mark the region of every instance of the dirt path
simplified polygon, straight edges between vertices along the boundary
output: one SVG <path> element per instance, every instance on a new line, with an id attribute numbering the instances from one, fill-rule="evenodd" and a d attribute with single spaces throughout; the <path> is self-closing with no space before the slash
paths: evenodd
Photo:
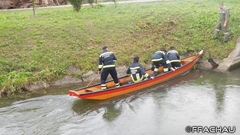
<path id="1" fill-rule="evenodd" d="M 147 2 L 157 2 L 162 0 L 131 0 L 129 1 L 117 1 L 118 4 L 131 3 Z M 72 5 L 68 4 L 69 5 L 54 6 L 40 7 L 38 7 L 38 9 L 53 8 L 59 8 L 72 7 Z M 18 9 L 6 9 L 0 10 L 0 11 L 4 11 L 17 10 L 32 10 L 32 8 L 22 8 Z M 115 3 L 113 2 L 100 2 L 102 3 L 97 3 L 100 4 L 106 5 L 113 4 Z M 81 6 L 90 6 L 90 4 L 84 4 Z"/>

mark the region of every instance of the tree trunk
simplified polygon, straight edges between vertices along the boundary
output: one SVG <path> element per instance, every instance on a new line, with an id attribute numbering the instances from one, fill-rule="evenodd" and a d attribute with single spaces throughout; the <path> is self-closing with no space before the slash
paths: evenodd
<path id="1" fill-rule="evenodd" d="M 48 0 L 42 0 L 42 5 L 47 5 L 45 6 L 49 5 L 49 4 Z"/>
<path id="2" fill-rule="evenodd" d="M 32 0 L 33 6 L 33 15 L 35 18 L 35 12 L 36 2 L 35 4 L 36 0 Z"/>

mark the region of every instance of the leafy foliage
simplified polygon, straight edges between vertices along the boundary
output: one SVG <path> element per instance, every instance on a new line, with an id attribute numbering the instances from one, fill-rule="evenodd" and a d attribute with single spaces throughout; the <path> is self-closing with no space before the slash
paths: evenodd
<path id="1" fill-rule="evenodd" d="M 88 0 L 86 1 L 90 4 L 93 4 L 94 2 L 94 0 Z"/>
<path id="2" fill-rule="evenodd" d="M 82 4 L 82 0 L 68 0 L 73 7 L 75 12 L 76 11 L 79 12 L 81 8 Z"/>
<path id="3" fill-rule="evenodd" d="M 3 93 L 6 93 L 10 95 L 16 93 L 20 93 L 22 92 L 22 88 L 30 81 L 32 74 L 31 72 L 20 72 L 12 71 L 14 72 L 9 72 L 8 74 L 4 76 L 0 76 L 0 82 L 1 86 L 4 86 Z"/>

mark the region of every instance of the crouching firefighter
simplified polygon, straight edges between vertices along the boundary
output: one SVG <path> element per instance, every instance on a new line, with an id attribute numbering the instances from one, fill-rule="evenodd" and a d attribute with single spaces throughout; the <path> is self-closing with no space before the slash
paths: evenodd
<path id="1" fill-rule="evenodd" d="M 166 51 L 166 49 L 165 48 L 161 48 L 161 50 L 156 52 L 152 55 L 152 68 L 151 68 L 154 72 L 154 76 L 157 76 L 158 74 L 158 70 L 160 66 L 163 66 L 164 68 L 164 73 L 168 72 L 169 71 L 169 67 L 172 71 L 175 71 L 175 69 L 173 69 L 171 64 L 169 60 L 168 61 L 166 54 L 165 55 Z"/>
<path id="2" fill-rule="evenodd" d="M 132 65 L 131 63 L 127 70 L 127 75 L 130 75 L 131 77 L 132 82 L 136 83 L 137 82 L 144 81 L 142 80 L 151 79 L 149 78 L 153 79 L 155 77 L 151 77 L 148 73 L 146 73 L 143 67 L 139 62 L 139 57 L 138 56 L 134 57 Z"/>
<path id="3" fill-rule="evenodd" d="M 170 48 L 170 49 L 167 54 L 167 57 L 171 64 L 173 68 L 176 68 L 174 69 L 181 67 L 181 63 L 179 62 L 181 62 L 180 57 L 178 53 L 172 45 Z"/>
<path id="4" fill-rule="evenodd" d="M 113 52 L 109 51 L 108 52 L 108 47 L 106 46 L 104 46 L 102 47 L 103 51 L 100 55 L 99 58 L 99 64 L 98 69 L 100 74 L 101 72 L 101 89 L 105 90 L 106 88 L 107 90 L 106 80 L 109 74 L 110 74 L 114 81 L 115 85 L 115 87 L 120 87 L 120 85 L 118 81 L 118 78 L 117 73 L 115 67 L 115 62 L 117 59 Z"/>

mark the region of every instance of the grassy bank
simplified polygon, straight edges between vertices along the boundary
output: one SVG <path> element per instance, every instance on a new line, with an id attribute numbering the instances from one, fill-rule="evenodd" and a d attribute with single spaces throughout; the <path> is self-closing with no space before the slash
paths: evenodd
<path id="1" fill-rule="evenodd" d="M 7 91 L 9 94 L 22 91 L 24 86 L 38 81 L 50 82 L 62 78 L 63 75 L 70 74 L 66 69 L 70 66 L 75 66 L 81 69 L 81 73 L 74 76 L 79 77 L 90 70 L 97 71 L 97 61 L 102 45 L 107 45 L 111 51 L 115 52 L 118 59 L 117 65 L 127 65 L 132 61 L 132 57 L 136 55 L 141 56 L 142 65 L 151 63 L 150 59 L 152 54 L 161 47 L 164 46 L 168 48 L 173 45 L 179 52 L 183 56 L 187 54 L 195 53 L 202 49 L 205 51 L 203 58 L 211 58 L 224 59 L 235 48 L 235 39 L 239 36 L 240 30 L 240 18 L 239 13 L 240 3 L 234 0 L 225 0 L 226 6 L 230 8 L 231 13 L 230 28 L 232 34 L 230 43 L 223 45 L 218 41 L 211 40 L 214 32 L 214 28 L 219 18 L 218 0 L 199 0 L 185 1 L 174 0 L 169 2 L 166 1 L 162 2 L 119 4 L 116 9 L 113 5 L 98 5 L 94 8 L 88 7 L 84 7 L 78 12 L 73 12 L 73 8 L 36 9 L 36 17 L 32 17 L 32 10 L 20 11 L 0 11 L 0 87 L 1 91 Z"/>

